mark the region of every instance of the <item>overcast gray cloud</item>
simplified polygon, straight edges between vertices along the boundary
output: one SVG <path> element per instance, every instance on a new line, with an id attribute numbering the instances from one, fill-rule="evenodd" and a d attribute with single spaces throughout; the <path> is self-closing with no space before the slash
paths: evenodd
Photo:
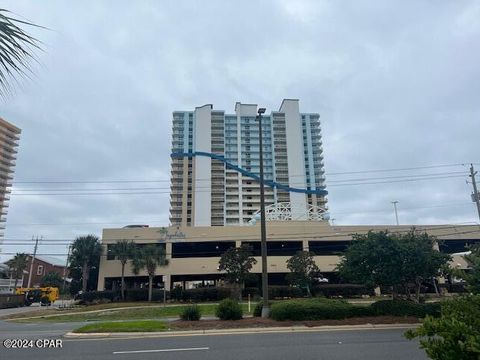
<path id="1" fill-rule="evenodd" d="M 480 4 L 476 1 L 437 2 L 429 1 L 169 1 L 39 1 L 6 0 L 1 6 L 50 30 L 30 29 L 32 34 L 44 42 L 44 52 L 37 53 L 40 64 L 34 65 L 35 79 L 23 82 L 13 96 L 0 103 L 0 116 L 22 128 L 15 180 L 23 181 L 169 180 L 171 113 L 175 110 L 186 110 L 211 102 L 215 108 L 233 112 L 235 102 L 258 103 L 276 111 L 283 98 L 300 98 L 301 111 L 321 113 L 329 206 L 336 224 L 391 224 L 395 219 L 390 201 L 398 199 L 401 223 L 428 224 L 479 222 L 470 199 L 471 185 L 465 184 L 466 176 L 426 181 L 336 187 L 338 180 L 413 174 L 468 171 L 467 165 L 402 172 L 332 175 L 337 172 L 479 162 L 478 139 L 480 131 L 480 41 Z M 11 195 L 5 239 L 30 239 L 33 234 L 49 239 L 70 239 L 86 233 L 100 234 L 103 227 L 122 226 L 129 223 L 168 224 L 168 181 L 157 183 L 77 184 L 16 184 L 16 189 L 109 188 L 148 187 L 164 188 L 163 194 L 76 196 Z M 41 253 L 66 253 L 66 246 L 42 245 Z M 31 247 L 3 245 L 0 261 L 11 253 Z"/>

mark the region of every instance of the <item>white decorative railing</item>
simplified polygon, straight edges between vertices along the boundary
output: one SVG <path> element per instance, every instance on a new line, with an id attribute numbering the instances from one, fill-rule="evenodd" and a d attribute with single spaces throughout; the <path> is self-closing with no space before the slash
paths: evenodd
<path id="1" fill-rule="evenodd" d="M 321 221 L 329 221 L 329 214 L 325 208 L 319 206 L 313 205 L 308 205 L 304 210 L 299 213 L 298 210 L 292 211 L 292 206 L 290 202 L 282 202 L 280 203 L 272 204 L 266 207 L 265 210 L 266 221 L 287 221 L 298 220 Z M 249 221 L 249 225 L 254 225 L 260 218 L 260 210 L 258 210 L 252 217 Z"/>

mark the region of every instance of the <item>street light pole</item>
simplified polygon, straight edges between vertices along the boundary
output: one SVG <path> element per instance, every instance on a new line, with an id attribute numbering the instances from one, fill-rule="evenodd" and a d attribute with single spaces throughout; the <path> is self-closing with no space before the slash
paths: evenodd
<path id="1" fill-rule="evenodd" d="M 398 201 L 392 201 L 392 203 L 394 206 L 395 215 L 396 221 L 396 225 L 399 225 L 399 221 L 398 217 L 397 206 Z"/>
<path id="2" fill-rule="evenodd" d="M 257 118 L 259 126 L 259 154 L 260 176 L 260 198 L 261 232 L 261 247 L 262 269 L 262 287 L 263 303 L 261 315 L 264 318 L 268 317 L 270 312 L 268 293 L 268 279 L 267 256 L 266 222 L 265 215 L 265 207 L 264 184 L 263 154 L 262 124 L 262 116 L 265 112 L 265 108 L 259 108 Z"/>

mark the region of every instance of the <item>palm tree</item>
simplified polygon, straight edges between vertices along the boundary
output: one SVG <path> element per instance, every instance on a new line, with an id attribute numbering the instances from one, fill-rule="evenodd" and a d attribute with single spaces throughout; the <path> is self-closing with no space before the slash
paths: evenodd
<path id="1" fill-rule="evenodd" d="M 111 255 L 115 256 L 117 260 L 120 260 L 121 264 L 121 288 L 122 300 L 125 300 L 125 288 L 124 273 L 126 264 L 128 260 L 133 258 L 135 250 L 135 245 L 133 241 L 129 240 L 121 240 L 116 242 L 112 248 Z"/>
<path id="2" fill-rule="evenodd" d="M 76 238 L 72 246 L 72 253 L 71 255 L 72 263 L 76 263 L 80 265 L 82 270 L 82 290 L 84 293 L 87 289 L 87 283 L 89 275 L 90 270 L 92 265 L 97 264 L 102 252 L 102 247 L 97 236 L 93 235 L 89 235 L 85 236 L 81 236 Z"/>
<path id="3" fill-rule="evenodd" d="M 39 27 L 40 26 L 24 21 L 9 17 L 10 11 L 0 8 L 0 96 L 4 96 L 9 90 L 7 76 L 11 76 L 15 73 L 22 76 L 27 76 L 30 69 L 28 63 L 33 57 L 31 50 L 35 48 L 40 49 L 38 40 L 28 34 L 23 30 L 17 24 Z"/>
<path id="4" fill-rule="evenodd" d="M 152 290 L 153 280 L 158 266 L 167 266 L 169 262 L 166 258 L 165 248 L 157 246 L 153 244 L 151 244 L 138 249 L 137 250 L 132 262 L 132 269 L 134 274 L 138 275 L 141 270 L 146 269 L 149 278 L 148 301 L 152 301 Z M 165 286 L 164 284 L 164 298 L 165 296 Z"/>
<path id="5" fill-rule="evenodd" d="M 28 255 L 24 253 L 17 253 L 14 257 L 6 262 L 6 264 L 9 268 L 9 269 L 13 276 L 15 276 L 15 281 L 14 286 L 16 290 L 17 287 L 18 279 L 23 276 L 23 272 L 26 270 L 28 261 Z"/>

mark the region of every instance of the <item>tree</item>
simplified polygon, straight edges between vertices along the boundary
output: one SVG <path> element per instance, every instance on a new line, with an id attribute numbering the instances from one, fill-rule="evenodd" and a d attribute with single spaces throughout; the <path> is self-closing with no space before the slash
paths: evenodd
<path id="1" fill-rule="evenodd" d="M 133 241 L 129 240 L 121 240 L 113 245 L 111 255 L 114 255 L 121 263 L 121 286 L 122 300 L 125 300 L 125 284 L 124 277 L 125 267 L 127 263 L 134 255 L 135 249 L 135 245 Z"/>
<path id="2" fill-rule="evenodd" d="M 391 240 L 390 233 L 382 231 L 378 232 L 369 231 L 367 234 L 353 234 L 353 239 L 337 267 L 340 277 L 348 281 L 355 283 L 363 284 L 368 287 L 387 286 L 393 286 L 394 297 L 396 294 L 397 285 L 401 282 L 399 276 L 397 258 L 400 252 L 397 242 Z"/>
<path id="3" fill-rule="evenodd" d="M 441 314 L 440 318 L 435 318 L 427 316 L 420 327 L 407 331 L 405 335 L 409 339 L 420 338 L 420 344 L 430 358 L 436 360 L 476 360 L 480 359 L 480 295 L 475 295 L 471 296 L 463 296 L 452 300 L 444 301 L 442 304 Z"/>
<path id="4" fill-rule="evenodd" d="M 421 233 L 412 228 L 406 235 L 390 233 L 384 231 L 376 232 L 371 231 L 362 235 L 353 235 L 353 240 L 337 268 L 341 277 L 346 280 L 356 283 L 364 284 L 369 287 L 383 286 L 392 288 L 394 299 L 400 292 L 410 298 L 410 285 L 415 288 L 415 300 L 419 301 L 421 286 L 423 282 L 439 275 L 450 259 L 449 255 L 434 250 L 435 238 L 425 233 Z"/>
<path id="5" fill-rule="evenodd" d="M 163 267 L 168 265 L 169 261 L 166 258 L 165 248 L 152 244 L 139 248 L 137 248 L 134 255 L 132 263 L 132 269 L 134 274 L 138 275 L 141 270 L 146 269 L 149 278 L 148 301 L 152 301 L 152 292 L 153 280 L 155 276 L 157 267 L 159 266 Z M 165 284 L 164 282 L 164 299 L 165 297 Z"/>
<path id="6" fill-rule="evenodd" d="M 81 268 L 81 278 L 82 287 L 81 288 L 83 292 L 87 291 L 87 287 L 90 271 L 93 267 L 98 268 L 102 251 L 102 247 L 97 236 L 93 235 L 83 236 L 77 237 L 72 245 L 71 262 L 70 268 Z M 73 271 L 73 275 L 80 275 L 78 272 Z"/>
<path id="7" fill-rule="evenodd" d="M 14 257 L 6 262 L 6 264 L 9 268 L 9 270 L 12 275 L 15 279 L 14 287 L 17 288 L 18 280 L 20 278 L 23 276 L 23 272 L 26 270 L 28 261 L 28 255 L 24 253 L 17 253 Z"/>
<path id="8" fill-rule="evenodd" d="M 320 269 L 316 264 L 314 260 L 314 253 L 307 251 L 299 251 L 287 261 L 287 268 L 292 272 L 287 275 L 287 280 L 291 283 L 301 288 L 306 289 L 308 296 L 311 296 L 311 288 L 314 283 L 316 278 L 320 276 Z"/>
<path id="9" fill-rule="evenodd" d="M 480 294 L 480 244 L 476 244 L 469 247 L 470 253 L 464 256 L 469 266 L 468 271 L 462 270 L 454 270 L 454 275 L 459 277 L 466 281 L 466 289 L 471 293 L 476 294 Z"/>
<path id="10" fill-rule="evenodd" d="M 54 272 L 49 272 L 44 276 L 42 277 L 41 282 L 42 286 L 46 286 L 53 287 L 61 288 L 63 284 L 63 279 L 58 273 Z"/>
<path id="11" fill-rule="evenodd" d="M 28 63 L 33 57 L 31 50 L 33 48 L 40 49 L 38 40 L 31 36 L 23 30 L 18 25 L 24 25 L 41 27 L 32 23 L 12 18 L 9 11 L 4 9 L 0 9 L 0 96 L 4 96 L 9 90 L 8 77 L 12 77 L 15 73 L 21 76 L 25 76 L 30 70 Z"/>
<path id="12" fill-rule="evenodd" d="M 239 297 L 241 301 L 241 290 L 244 286 L 244 284 L 248 277 L 253 265 L 257 263 L 256 259 L 252 255 L 252 250 L 250 246 L 246 245 L 243 245 L 238 248 L 231 248 L 221 255 L 219 262 L 219 270 L 225 272 L 224 278 L 230 283 L 238 286 Z"/>
<path id="13" fill-rule="evenodd" d="M 404 288 L 407 293 L 407 297 L 410 298 L 409 284 L 414 284 L 415 294 L 415 300 L 419 302 L 421 288 L 423 283 L 432 281 L 434 277 L 442 275 L 446 270 L 448 262 L 451 260 L 451 256 L 435 250 L 436 239 L 425 232 L 421 233 L 413 229 L 404 235 L 400 234 L 396 235 L 396 240 L 399 244 L 403 258 L 402 265 L 402 280 Z"/>

